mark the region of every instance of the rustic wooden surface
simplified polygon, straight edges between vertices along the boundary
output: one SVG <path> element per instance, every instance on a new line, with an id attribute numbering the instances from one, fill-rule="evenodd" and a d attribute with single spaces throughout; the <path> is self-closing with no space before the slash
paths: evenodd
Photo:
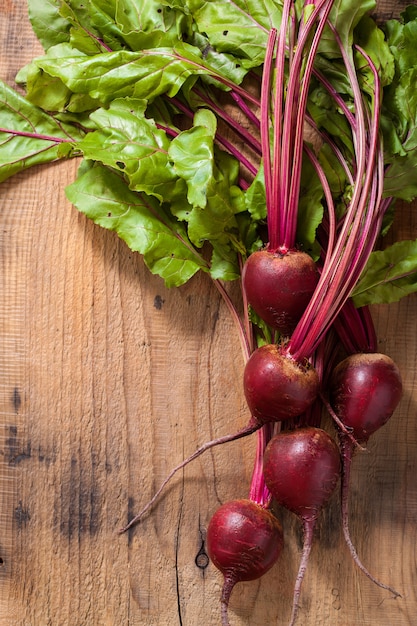
<path id="1" fill-rule="evenodd" d="M 247 496 L 255 442 L 253 437 L 210 452 L 179 475 L 151 514 L 128 536 L 116 532 L 132 512 L 145 503 L 171 467 L 205 441 L 243 425 L 248 417 L 241 390 L 242 358 L 230 316 L 206 277 L 196 278 L 180 289 L 168 290 L 117 237 L 89 223 L 65 200 L 64 187 L 75 178 L 77 162 L 39 167 L 15 177 L 0 187 L 0 626 L 172 626 L 219 625 L 220 575 L 211 564 L 203 570 L 196 566 L 195 557 L 204 546 L 204 532 L 213 511 L 226 499 Z M 409 296 L 399 304 L 374 308 L 380 347 L 397 361 L 404 378 L 405 395 L 393 419 L 370 443 L 369 452 L 355 459 L 351 505 L 351 530 L 364 561 L 376 575 L 399 590 L 403 597 L 396 600 L 375 586 L 354 567 L 341 537 L 337 499 L 321 517 L 302 596 L 299 626 L 401 626 L 417 624 L 416 544 L 417 540 L 417 344 L 416 329 L 417 297 Z M 233 626 L 287 624 L 300 547 L 300 524 L 288 514 L 280 514 L 286 532 L 286 547 L 279 564 L 261 581 L 236 586 L 229 612 Z M 0 77 L 12 84 L 17 69 L 41 52 L 28 23 L 25 0 L 7 0 L 0 5 Z M 404 206 L 396 229 L 398 238 L 416 238 L 417 229 L 416 205 Z"/>

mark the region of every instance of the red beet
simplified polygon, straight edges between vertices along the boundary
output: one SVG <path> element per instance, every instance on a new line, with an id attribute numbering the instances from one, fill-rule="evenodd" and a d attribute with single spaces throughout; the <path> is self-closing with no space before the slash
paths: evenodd
<path id="1" fill-rule="evenodd" d="M 270 327 L 279 331 L 286 336 L 291 334 L 308 304 L 317 284 L 319 275 L 314 262 L 308 254 L 295 250 L 289 250 L 284 253 L 274 252 L 265 249 L 254 253 L 249 256 L 243 268 L 242 275 L 243 288 L 249 303 L 253 309 Z"/>
<path id="2" fill-rule="evenodd" d="M 222 613 L 222 626 L 229 625 L 227 614 L 230 596 L 234 587 L 238 582 L 258 579 L 272 567 L 280 555 L 283 547 L 283 534 L 281 524 L 269 510 L 247 499 L 228 501 L 220 507 L 211 518 L 207 532 L 207 550 L 212 563 L 223 573 L 224 581 L 221 599 Z"/>
<path id="3" fill-rule="evenodd" d="M 311 549 L 315 524 L 320 511 L 332 495 L 340 476 L 340 454 L 336 442 L 322 429 L 309 426 L 290 431 L 284 431 L 273 437 L 266 447 L 264 458 L 264 477 L 267 486 L 278 503 L 297 515 L 302 520 L 304 533 L 303 550 L 294 590 L 292 614 L 290 624 L 292 626 L 296 619 L 301 588 Z"/>
<path id="4" fill-rule="evenodd" d="M 244 372 L 244 393 L 250 410 L 254 418 L 261 423 L 280 421 L 299 416 L 311 405 L 317 396 L 319 388 L 319 378 L 314 368 L 307 362 L 300 364 L 284 353 L 280 346 L 269 344 L 256 349 L 247 361 Z"/>
<path id="5" fill-rule="evenodd" d="M 366 443 L 371 435 L 386 423 L 392 415 L 402 396 L 402 381 L 398 367 L 391 358 L 386 355 L 377 353 L 361 353 L 350 355 L 336 366 L 330 382 L 330 401 L 332 412 L 337 421 L 341 423 L 339 430 L 339 437 L 342 454 L 342 478 L 341 501 L 342 525 L 345 540 L 354 561 L 367 577 L 379 586 L 390 591 L 396 596 L 400 595 L 397 591 L 376 579 L 363 564 L 350 537 L 348 503 L 352 459 L 356 448 L 355 442 Z"/>
<path id="6" fill-rule="evenodd" d="M 366 442 L 370 435 L 386 423 L 391 416 L 402 396 L 402 385 L 401 376 L 398 368 L 391 358 L 386 355 L 377 353 L 368 354 L 354 354 L 348 357 L 336 366 L 331 380 L 330 401 L 335 412 L 344 425 L 352 430 L 352 434 L 358 442 Z"/>

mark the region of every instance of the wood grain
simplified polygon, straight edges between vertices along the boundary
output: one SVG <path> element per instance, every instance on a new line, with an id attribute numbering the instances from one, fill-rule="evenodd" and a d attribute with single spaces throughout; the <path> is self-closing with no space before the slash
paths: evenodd
<path id="1" fill-rule="evenodd" d="M 0 626 L 190 626 L 219 624 L 220 576 L 211 564 L 203 570 L 195 564 L 196 555 L 204 552 L 205 531 L 212 512 L 226 499 L 247 496 L 255 443 L 254 437 L 213 450 L 180 474 L 144 522 L 128 535 L 118 536 L 117 529 L 150 497 L 170 469 L 203 442 L 241 427 L 248 419 L 241 387 L 243 363 L 230 315 L 206 277 L 197 277 L 180 289 L 168 290 L 117 237 L 91 224 L 66 201 L 64 187 L 76 177 L 77 161 L 39 167 L 16 176 L 0 186 L 0 594 Z M 417 381 L 416 296 L 410 296 L 398 304 L 374 308 L 380 348 L 396 360 L 404 377 L 405 395 L 393 419 L 370 443 L 368 452 L 355 459 L 351 504 L 352 533 L 364 561 L 378 577 L 400 590 L 403 597 L 396 600 L 367 580 L 353 565 L 341 537 L 337 498 L 321 517 L 302 596 L 299 626 L 414 626 L 417 622 L 416 562 L 417 524 Z M 301 532 L 297 520 L 279 511 L 286 533 L 286 546 L 280 563 L 260 582 L 239 584 L 232 597 L 230 613 L 233 626 L 264 626 L 287 623 L 300 550 Z M 41 50 L 30 29 L 24 0 L 10 0 L 0 6 L 0 77 L 12 84 L 16 71 Z M 415 205 L 401 205 L 395 237 L 416 238 L 417 221 Z"/>

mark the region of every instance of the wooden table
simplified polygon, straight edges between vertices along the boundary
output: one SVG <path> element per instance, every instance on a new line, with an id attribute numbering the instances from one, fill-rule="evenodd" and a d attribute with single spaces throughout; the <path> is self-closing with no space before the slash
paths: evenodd
<path id="1" fill-rule="evenodd" d="M 169 290 L 144 267 L 141 257 L 131 253 L 116 236 L 89 223 L 65 198 L 64 187 L 76 177 L 77 161 L 35 168 L 0 185 L 0 620 L 1 626 L 180 626 L 218 625 L 221 578 L 215 567 L 197 568 L 195 557 L 204 547 L 205 530 L 212 513 L 224 500 L 247 496 L 255 444 L 254 437 L 212 450 L 178 476 L 149 516 L 128 535 L 118 536 L 117 529 L 150 497 L 170 469 L 203 442 L 241 427 L 248 418 L 241 386 L 243 362 L 231 318 L 207 278 L 199 276 L 180 289 Z M 365 578 L 353 565 L 341 535 L 339 510 L 336 496 L 320 520 L 302 595 L 299 626 L 401 626 L 417 624 L 416 544 L 417 540 L 417 341 L 416 330 L 417 296 L 410 296 L 398 304 L 374 307 L 380 349 L 396 359 L 404 378 L 405 395 L 391 422 L 370 441 L 368 454 L 359 454 L 355 461 L 351 500 L 351 531 L 364 561 L 378 577 L 400 590 L 404 597 L 396 600 Z M 239 584 L 232 595 L 230 613 L 232 626 L 264 626 L 287 623 L 300 550 L 300 525 L 290 514 L 280 513 L 287 538 L 281 562 L 259 582 Z M 16 70 L 42 51 L 30 30 L 25 0 L 6 0 L 0 8 L 0 77 L 12 84 Z M 401 206 L 401 218 L 395 228 L 395 238 L 416 238 L 417 229 L 416 204 Z"/>

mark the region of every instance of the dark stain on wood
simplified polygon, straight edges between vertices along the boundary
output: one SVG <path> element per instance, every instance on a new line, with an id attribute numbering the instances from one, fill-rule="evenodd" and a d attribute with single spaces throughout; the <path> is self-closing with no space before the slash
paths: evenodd
<path id="1" fill-rule="evenodd" d="M 24 507 L 21 500 L 19 503 L 17 507 L 15 508 L 14 513 L 14 519 L 16 522 L 19 529 L 21 529 L 26 526 L 30 519 L 30 514 L 28 508 Z"/>
<path id="2" fill-rule="evenodd" d="M 162 297 L 161 295 L 156 295 L 154 299 L 154 306 L 157 310 L 161 310 L 163 305 L 165 301 Z"/>
<path id="3" fill-rule="evenodd" d="M 64 470 L 60 493 L 55 500 L 54 507 L 54 521 L 59 527 L 62 534 L 70 541 L 84 535 L 93 536 L 98 534 L 101 530 L 104 498 L 103 491 L 96 478 L 94 464 L 86 460 L 73 457 L 70 462 L 68 469 Z M 100 467 L 97 472 L 103 471 Z"/>
<path id="4" fill-rule="evenodd" d="M 15 387 L 12 393 L 11 400 L 14 410 L 15 413 L 18 414 L 22 403 L 22 399 L 18 387 Z"/>
<path id="5" fill-rule="evenodd" d="M 9 464 L 10 465 L 17 465 L 24 460 L 31 458 L 31 445 L 30 440 L 22 450 L 22 445 L 18 438 L 18 427 L 14 425 L 10 425 L 5 428 L 7 428 L 7 432 L 5 442 L 5 457 Z"/>

